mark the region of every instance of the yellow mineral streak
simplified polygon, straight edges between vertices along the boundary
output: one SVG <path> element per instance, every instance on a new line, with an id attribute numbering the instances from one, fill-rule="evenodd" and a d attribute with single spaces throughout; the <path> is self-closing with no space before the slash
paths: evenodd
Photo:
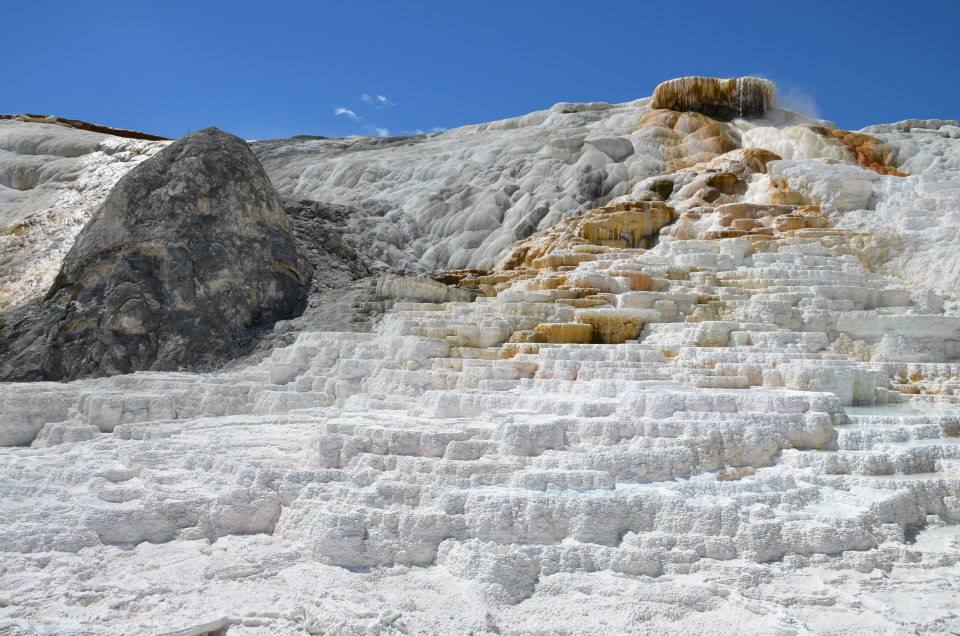
<path id="1" fill-rule="evenodd" d="M 852 132 L 840 129 L 832 129 L 810 126 L 811 130 L 823 136 L 833 139 L 846 146 L 860 165 L 884 175 L 897 176 L 907 176 L 897 169 L 896 151 L 892 146 L 868 134 Z"/>
<path id="2" fill-rule="evenodd" d="M 637 128 L 655 128 L 655 135 L 662 144 L 661 152 L 666 160 L 668 172 L 672 172 L 698 164 L 708 162 L 721 155 L 739 149 L 740 145 L 737 133 L 730 125 L 695 112 L 678 112 L 671 110 L 649 110 L 641 119 Z"/>
<path id="3" fill-rule="evenodd" d="M 547 323 L 539 324 L 533 329 L 534 337 L 533 342 L 555 344 L 587 344 L 593 342 L 594 327 L 590 324 L 574 322 L 567 323 Z"/>
<path id="4" fill-rule="evenodd" d="M 583 309 L 576 312 L 576 321 L 587 323 L 593 327 L 596 340 L 605 344 L 619 344 L 636 338 L 647 322 L 657 321 L 661 319 L 658 311 L 645 309 L 626 309 L 599 308 L 595 309 Z"/>
<path id="5" fill-rule="evenodd" d="M 770 203 L 777 205 L 804 205 L 808 202 L 804 194 L 796 191 L 780 190 L 771 192 L 770 197 Z"/>
<path id="6" fill-rule="evenodd" d="M 603 298 L 594 296 L 594 297 L 577 298 L 569 299 L 563 299 L 557 300 L 558 303 L 570 305 L 575 308 L 589 308 L 607 305 L 609 305 L 609 301 Z"/>
<path id="7" fill-rule="evenodd" d="M 630 291 L 651 291 L 654 287 L 653 279 L 647 274 L 637 271 L 610 271 L 611 276 L 626 278 Z"/>
<path id="8" fill-rule="evenodd" d="M 607 248 L 621 249 L 626 248 L 649 247 L 658 231 L 674 219 L 674 210 L 663 202 L 635 201 L 607 206 L 589 211 L 580 216 L 568 219 L 518 242 L 511 251 L 497 266 L 496 270 L 512 270 L 525 267 L 552 268 L 577 265 L 581 262 L 593 260 L 595 254 Z"/>
<path id="9" fill-rule="evenodd" d="M 742 164 L 750 173 L 765 173 L 767 162 L 782 159 L 779 155 L 761 148 L 738 148 L 715 158 L 708 163 L 704 168 L 727 171 L 738 164 Z"/>

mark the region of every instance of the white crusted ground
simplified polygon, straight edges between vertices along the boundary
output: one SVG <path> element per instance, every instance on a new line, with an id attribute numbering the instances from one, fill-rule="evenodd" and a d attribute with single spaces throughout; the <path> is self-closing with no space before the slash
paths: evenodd
<path id="1" fill-rule="evenodd" d="M 14 120 L 0 120 L 0 311 L 45 293 L 51 284 L 76 236 L 115 183 L 129 170 L 164 146 L 166 142 L 151 142 L 86 131 L 48 123 L 31 123 Z"/>
<path id="2" fill-rule="evenodd" d="M 703 205 L 709 168 L 693 168 L 669 202 L 685 215 L 651 250 L 608 245 L 566 247 L 526 269 L 489 277 L 475 302 L 398 302 L 372 333 L 307 333 L 258 364 L 210 375 L 146 373 L 66 384 L 0 384 L 0 460 L 0 634 L 601 634 L 887 634 L 960 632 L 960 410 L 953 405 L 960 382 L 960 318 L 945 310 L 929 270 L 952 239 L 925 226 L 906 227 L 894 210 L 927 210 L 926 223 L 950 224 L 958 211 L 958 144 L 950 125 L 913 132 L 876 132 L 900 143 L 908 177 L 886 177 L 853 165 L 810 158 L 834 150 L 817 145 L 752 171 L 734 158 L 718 159 L 747 189 Z M 748 145 L 782 147 L 801 133 L 787 127 L 764 127 Z M 770 226 L 770 237 L 703 238 L 727 227 Z M 795 229 L 802 200 L 821 205 L 824 222 Z M 432 290 L 400 279 L 386 286 L 397 296 L 416 297 Z M 584 328 L 609 344 L 570 344 Z M 920 250 L 908 255 L 880 235 L 898 237 Z M 619 343 L 628 324 L 643 329 Z"/>

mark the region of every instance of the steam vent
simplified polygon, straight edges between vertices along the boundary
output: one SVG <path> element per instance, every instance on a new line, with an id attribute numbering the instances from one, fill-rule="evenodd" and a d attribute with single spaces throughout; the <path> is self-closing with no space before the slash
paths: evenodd
<path id="1" fill-rule="evenodd" d="M 768 80 L 755 77 L 746 77 L 722 79 L 697 76 L 690 76 L 670 80 L 659 84 L 654 91 L 651 108 L 681 111 L 694 111 L 722 120 L 730 120 L 736 118 L 762 117 L 776 103 L 776 90 L 774 84 Z"/>

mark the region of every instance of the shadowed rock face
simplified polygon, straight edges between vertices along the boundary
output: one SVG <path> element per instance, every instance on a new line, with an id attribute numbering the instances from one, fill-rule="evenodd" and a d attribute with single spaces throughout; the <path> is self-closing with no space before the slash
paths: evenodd
<path id="1" fill-rule="evenodd" d="M 255 156 L 241 139 L 212 127 L 182 138 L 142 164 L 121 179 L 79 235 L 48 294 L 30 316 L 12 325 L 0 350 L 6 349 L 0 379 L 67 379 L 148 370 L 203 369 L 215 367 L 239 352 L 254 330 L 295 314 L 302 308 L 311 279 L 310 267 L 299 257 L 280 200 Z"/>

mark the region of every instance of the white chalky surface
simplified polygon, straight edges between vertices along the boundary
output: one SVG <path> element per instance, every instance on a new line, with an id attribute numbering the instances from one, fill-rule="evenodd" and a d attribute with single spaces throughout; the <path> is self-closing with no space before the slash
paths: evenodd
<path id="1" fill-rule="evenodd" d="M 955 216 L 960 213 L 960 143 L 951 127 L 874 133 L 898 145 L 907 177 L 880 176 L 814 146 L 785 146 L 803 136 L 789 126 L 740 124 L 746 144 L 780 153 L 737 199 L 762 205 L 773 191 L 787 189 L 821 205 L 833 228 L 797 230 L 761 245 L 742 238 L 685 239 L 668 231 L 654 248 L 576 251 L 569 271 L 541 269 L 472 302 L 398 302 L 371 333 L 307 333 L 258 364 L 210 375 L 148 373 L 73 383 L 0 384 L 0 590 L 0 634 L 607 634 L 946 634 L 960 632 L 960 409 L 953 406 L 960 383 L 960 322 L 943 281 L 956 273 Z M 638 338 L 619 344 L 548 344 L 511 350 L 510 336 L 546 324 L 605 319 L 645 321 Z M 576 293 L 550 283 L 558 274 L 605 295 L 607 306 L 585 310 L 562 303 Z M 722 198 L 686 226 L 694 234 L 718 227 Z M 653 290 L 631 290 L 630 271 L 651 277 Z M 670 201 L 680 212 L 694 205 L 677 195 Z M 615 193 L 630 198 L 634 183 Z"/>
<path id="2" fill-rule="evenodd" d="M 168 143 L 124 138 L 44 123 L 30 123 L 13 120 L 0 120 L 0 312 L 23 301 L 43 295 L 52 283 L 62 261 L 80 230 L 116 182 L 133 167 Z"/>

